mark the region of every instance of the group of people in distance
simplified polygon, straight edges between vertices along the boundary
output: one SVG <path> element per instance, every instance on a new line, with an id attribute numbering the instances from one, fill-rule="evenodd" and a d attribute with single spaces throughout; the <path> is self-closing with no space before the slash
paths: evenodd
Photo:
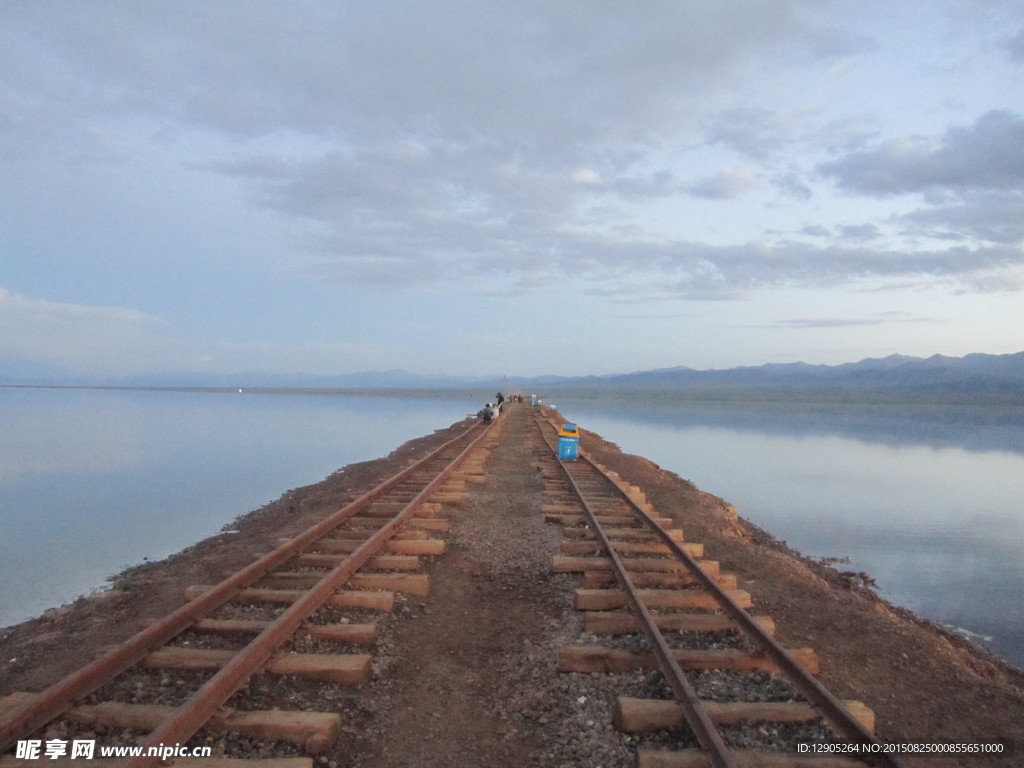
<path id="1" fill-rule="evenodd" d="M 485 422 L 490 422 L 499 415 L 506 400 L 505 396 L 499 391 L 496 395 L 496 399 L 495 403 L 489 403 L 485 404 L 484 408 L 477 412 L 477 416 Z M 523 395 L 510 395 L 508 402 L 523 402 Z"/>

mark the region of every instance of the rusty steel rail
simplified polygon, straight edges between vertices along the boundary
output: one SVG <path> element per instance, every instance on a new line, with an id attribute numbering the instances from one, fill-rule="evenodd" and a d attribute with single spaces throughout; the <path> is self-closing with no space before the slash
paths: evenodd
<path id="1" fill-rule="evenodd" d="M 159 728 L 148 736 L 143 745 L 143 755 L 126 762 L 126 768 L 150 768 L 162 762 L 158 756 L 146 756 L 147 748 L 172 743 L 184 743 L 195 734 L 226 701 L 270 658 L 271 654 L 293 634 L 307 617 L 318 609 L 344 581 L 373 557 L 423 501 L 428 498 L 486 433 L 485 427 L 476 438 L 469 442 L 445 468 L 398 513 L 284 612 L 197 691 Z"/>
<path id="2" fill-rule="evenodd" d="M 315 587 L 261 633 L 251 645 L 256 647 L 248 661 L 237 663 L 237 656 L 192 697 L 199 697 L 213 682 L 217 697 L 222 694 L 229 679 L 240 679 L 239 687 L 251 672 L 242 676 L 256 658 L 260 659 L 252 668 L 257 669 L 307 616 L 318 608 L 349 575 L 366 562 L 412 512 L 442 481 L 487 432 L 488 427 L 475 423 L 461 433 L 299 535 L 218 584 L 212 589 L 126 640 L 109 654 L 83 667 L 0 718 L 0 753 L 6 751 L 19 739 L 57 718 L 74 704 L 140 661 L 149 653 L 185 630 L 199 619 L 227 602 L 235 595 L 346 521 L 396 485 L 472 435 L 473 431 L 480 431 L 404 509 L 319 582 Z M 175 733 L 184 732 L 186 720 L 190 727 L 195 718 L 179 714 L 190 705 L 187 701 L 175 716 Z M 132 765 L 149 765 L 157 763 L 141 758 Z M 164 736 L 163 743 L 174 743 L 172 738 Z M 229 692 L 213 709 L 231 696 Z M 209 719 L 208 714 L 195 730 Z M 302 608 L 308 608 L 307 613 L 300 615 Z M 359 565 L 349 567 L 357 558 Z M 154 736 L 166 730 L 162 727 Z"/>
<path id="3" fill-rule="evenodd" d="M 687 551 L 621 488 L 618 482 L 580 450 L 578 459 L 609 483 L 638 519 L 668 547 L 672 555 L 682 562 L 701 587 L 707 591 L 738 626 L 784 674 L 842 737 L 853 743 L 881 744 L 877 737 L 850 714 L 838 699 L 803 667 L 710 577 Z M 736 764 L 692 686 L 679 666 L 614 547 L 577 483 L 562 461 L 558 460 L 568 484 L 584 509 L 586 516 L 611 560 L 616 579 L 625 592 L 629 604 L 651 646 L 665 676 L 710 763 L 717 768 L 735 768 Z M 898 768 L 906 768 L 906 763 L 896 756 L 881 752 L 860 758 L 870 763 Z M 557 459 L 557 449 L 548 439 L 538 417 L 538 423 L 543 439 Z"/>
<path id="4" fill-rule="evenodd" d="M 639 594 L 622 561 L 578 484 L 563 463 L 559 461 L 567 482 L 583 508 L 589 523 L 598 536 L 611 561 L 617 581 L 626 593 L 627 600 L 638 619 L 641 628 L 648 640 L 668 683 L 684 711 L 685 716 L 713 768 L 738 768 L 736 763 L 702 704 L 695 690 L 676 661 L 665 639 Z M 551 445 L 541 427 L 541 434 L 557 458 L 557 447 Z"/>

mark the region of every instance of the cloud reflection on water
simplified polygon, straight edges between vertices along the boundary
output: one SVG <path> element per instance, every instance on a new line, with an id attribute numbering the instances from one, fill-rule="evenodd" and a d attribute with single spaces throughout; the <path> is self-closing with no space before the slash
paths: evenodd
<path id="1" fill-rule="evenodd" d="M 250 395 L 187 392 L 2 389 L 0 393 L 0 530 L 0 577 L 8 587 L 0 596 L 0 626 L 19 621 L 103 585 L 107 577 L 127 566 L 164 557 L 220 530 L 230 520 L 274 499 L 290 488 L 316 482 L 344 465 L 383 456 L 407 440 L 453 423 L 475 407 L 461 400 Z"/>
<path id="2" fill-rule="evenodd" d="M 735 505 L 742 515 L 810 557 L 849 557 L 851 562 L 838 568 L 871 573 L 884 597 L 929 617 L 992 638 L 991 648 L 1024 666 L 1024 510 L 1021 491 L 1024 474 L 1024 413 L 1021 409 L 882 407 L 712 405 L 573 400 L 560 396 L 561 413 L 633 453 L 641 454 Z"/>

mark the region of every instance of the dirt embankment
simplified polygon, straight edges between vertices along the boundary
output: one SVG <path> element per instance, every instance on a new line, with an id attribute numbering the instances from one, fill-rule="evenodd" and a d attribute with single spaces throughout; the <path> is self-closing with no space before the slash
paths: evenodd
<path id="1" fill-rule="evenodd" d="M 238 518 L 222 532 L 163 560 L 134 566 L 111 578 L 111 588 L 46 612 L 43 616 L 0 630 L 0 696 L 19 690 L 40 690 L 93 659 L 104 647 L 121 642 L 142 628 L 142 621 L 163 615 L 181 605 L 186 586 L 215 583 L 276 547 L 276 539 L 299 533 L 463 430 L 466 423 L 461 422 L 408 442 L 384 458 L 345 466 L 319 483 L 287 491 L 277 500 Z"/>
<path id="2" fill-rule="evenodd" d="M 1011 740 L 1024 750 L 1024 673 L 966 640 L 877 596 L 858 574 L 844 574 L 827 565 L 803 557 L 765 531 L 739 517 L 732 506 L 644 458 L 622 453 L 618 447 L 584 431 L 581 446 L 593 457 L 643 489 L 659 511 L 677 520 L 689 541 L 704 542 L 707 557 L 720 561 L 723 570 L 737 573 L 741 587 L 751 593 L 758 612 L 772 616 L 776 623 L 779 640 L 787 647 L 814 646 L 821 660 L 821 681 L 840 697 L 864 700 L 876 711 L 878 735 L 884 739 L 930 742 L 938 740 L 971 743 L 995 739 Z M 1024 752 L 1007 761 L 984 759 L 962 763 L 991 766 L 1024 764 Z M 958 762 L 942 760 L 942 765 L 954 765 Z"/>
<path id="3" fill-rule="evenodd" d="M 603 721 L 605 705 L 584 711 L 596 694 L 571 688 L 588 682 L 550 681 L 551 647 L 571 639 L 571 587 L 549 573 L 545 540 L 557 541 L 540 520 L 538 485 L 529 476 L 518 438 L 497 455 L 486 485 L 472 503 L 455 514 L 449 554 L 429 570 L 452 581 L 409 610 L 408 621 L 399 616 L 387 633 L 395 657 L 386 659 L 389 672 L 360 695 L 367 733 L 350 737 L 332 761 L 338 766 L 414 765 L 420 747 L 435 756 L 449 755 L 456 766 L 468 754 L 480 765 L 595 765 L 582 759 L 599 729 L 608 745 L 603 755 L 623 748 Z M 644 490 L 660 512 L 676 519 L 690 541 L 704 542 L 708 556 L 739 576 L 741 587 L 751 592 L 758 612 L 772 616 L 785 646 L 813 646 L 821 657 L 822 681 L 841 697 L 861 699 L 877 712 L 879 735 L 886 739 L 975 741 L 1010 739 L 1024 749 L 1024 674 L 956 636 L 878 598 L 862 581 L 801 557 L 766 532 L 742 520 L 731 506 L 641 457 L 624 454 L 615 446 L 584 430 L 582 449 Z M 0 696 L 16 690 L 38 690 L 92 659 L 101 648 L 130 636 L 144 619 L 179 606 L 185 586 L 215 581 L 272 548 L 276 539 L 304 529 L 450 437 L 461 424 L 409 442 L 384 459 L 351 465 L 319 483 L 287 492 L 278 500 L 237 520 L 234 532 L 215 536 L 161 562 L 144 564 L 118 575 L 107 593 L 81 599 L 34 620 L 0 631 Z M 577 706 L 578 738 L 551 747 L 555 727 L 570 717 L 546 702 L 552 689 Z M 1011 758 L 941 761 L 941 765 L 1013 766 L 1024 758 L 1020 753 Z M 494 629 L 466 624 L 477 603 L 490 608 Z M 465 747 L 465 730 L 443 716 L 449 709 L 471 725 L 477 747 Z M 377 742 L 390 725 L 411 735 L 404 742 Z M 502 703 L 494 694 L 503 680 L 516 691 L 514 699 Z M 519 539 L 501 535 L 510 520 L 520 526 Z M 418 655 L 434 645 L 437 655 L 425 665 Z M 449 659 L 460 659 L 458 673 L 448 673 Z"/>

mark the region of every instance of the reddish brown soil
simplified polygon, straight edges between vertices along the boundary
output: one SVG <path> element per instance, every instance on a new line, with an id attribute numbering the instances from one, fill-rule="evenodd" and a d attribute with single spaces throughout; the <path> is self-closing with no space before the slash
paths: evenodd
<path id="1" fill-rule="evenodd" d="M 143 620 L 165 614 L 182 604 L 184 589 L 189 585 L 217 583 L 227 575 L 275 548 L 278 537 L 296 535 L 449 438 L 466 426 L 461 423 L 404 444 L 386 458 L 350 465 L 316 484 L 288 491 L 278 500 L 240 518 L 231 527 L 238 532 L 214 536 L 161 561 L 147 563 L 128 569 L 111 579 L 111 589 L 47 612 L 42 617 L 0 630 L 0 696 L 16 690 L 39 690 L 93 659 L 100 649 L 123 640 L 138 631 Z"/>
<path id="2" fill-rule="evenodd" d="M 505 434 L 489 460 L 488 483 L 474 491 L 472 500 L 448 511 L 452 526 L 446 553 L 430 569 L 432 587 L 429 601 L 415 621 L 401 623 L 394 631 L 395 665 L 365 693 L 379 702 L 380 716 L 358 746 L 362 768 L 419 768 L 423 766 L 524 766 L 544 745 L 544 736 L 524 723 L 511 721 L 507 714 L 515 699 L 527 696 L 526 686 L 514 684 L 515 671 L 531 665 L 531 647 L 542 642 L 547 619 L 560 614 L 552 605 L 560 598 L 549 578 L 549 547 L 558 545 L 538 515 L 541 497 L 540 482 L 528 469 L 529 455 L 522 441 Z M 518 437 L 526 422 L 521 418 L 512 426 Z M 495 428 L 507 432 L 508 419 L 503 419 Z"/>
<path id="3" fill-rule="evenodd" d="M 492 457 L 486 485 L 479 486 L 468 503 L 453 511 L 448 554 L 429 565 L 433 592 L 390 621 L 387 644 L 393 657 L 361 697 L 365 718 L 326 759 L 338 766 L 526 766 L 595 765 L 572 740 L 553 748 L 552 733 L 572 719 L 547 700 L 552 694 L 550 649 L 571 634 L 570 583 L 546 572 L 559 533 L 539 520 L 540 486 L 526 459 L 523 423 L 506 426 L 504 438 Z M 765 532 L 739 519 L 729 505 L 639 457 L 624 454 L 594 434 L 583 432 L 583 449 L 645 491 L 660 513 L 676 518 L 689 540 L 704 542 L 708 556 L 739 575 L 741 586 L 752 593 L 757 611 L 774 617 L 780 640 L 789 647 L 812 645 L 821 657 L 822 679 L 838 696 L 863 700 L 878 713 L 878 732 L 884 739 L 980 741 L 1006 738 L 1024 747 L 1024 674 L 971 644 L 878 598 L 870 589 L 824 565 L 802 558 Z M 125 638 L 141 620 L 179 606 L 184 586 L 212 581 L 272 548 L 275 539 L 307 527 L 445 439 L 461 424 L 403 445 L 387 458 L 348 467 L 320 483 L 286 493 L 281 499 L 237 521 L 238 533 L 216 536 L 163 561 L 134 568 L 116 577 L 109 593 L 81 599 L 29 622 L 0 631 L 0 696 L 15 690 L 38 690 L 91 659 L 100 648 Z M 1024 754 L 1001 759 L 943 760 L 940 765 L 1010 766 L 1023 764 Z M 609 725 L 586 714 L 581 725 L 615 745 Z"/>
<path id="4" fill-rule="evenodd" d="M 822 682 L 839 696 L 862 700 L 876 711 L 878 735 L 884 740 L 979 742 L 994 739 L 1011 740 L 1024 749 L 1024 673 L 956 635 L 878 597 L 854 574 L 843 574 L 826 565 L 802 557 L 763 530 L 738 517 L 733 507 L 643 458 L 626 454 L 594 435 L 585 432 L 580 445 L 599 461 L 617 471 L 623 478 L 643 488 L 659 512 L 675 518 L 689 540 L 703 542 L 707 558 L 721 561 L 723 571 L 737 572 L 741 587 L 751 593 L 758 612 L 774 618 L 779 640 L 788 647 L 813 646 L 820 657 Z M 1005 759 L 943 760 L 940 765 L 1024 765 L 1024 753 Z"/>

